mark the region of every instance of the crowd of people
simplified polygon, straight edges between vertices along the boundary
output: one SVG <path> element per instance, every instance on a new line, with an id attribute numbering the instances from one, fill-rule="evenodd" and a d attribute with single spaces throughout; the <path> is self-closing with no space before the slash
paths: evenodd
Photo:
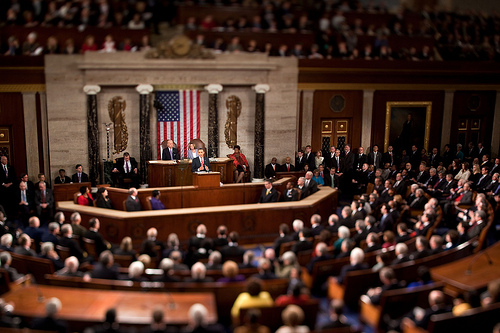
<path id="1" fill-rule="evenodd" d="M 498 16 L 481 12 L 449 12 L 434 8 L 428 8 L 421 13 L 413 12 L 407 8 L 388 9 L 383 1 L 378 2 L 372 1 L 364 7 L 361 1 L 316 2 L 312 5 L 306 2 L 240 1 L 193 1 L 183 5 L 210 5 L 215 12 L 219 6 L 241 7 L 242 13 L 239 17 L 231 17 L 219 23 L 211 13 L 202 18 L 188 17 L 185 22 L 178 22 L 177 9 L 180 3 L 173 1 L 154 1 L 114 2 L 105 0 L 65 1 L 35 1 L 3 1 L 0 10 L 0 16 L 7 25 L 17 25 L 35 29 L 39 27 L 76 27 L 82 32 L 88 27 L 140 29 L 151 28 L 157 33 L 159 22 L 184 25 L 185 30 L 201 31 L 195 42 L 214 49 L 218 52 L 264 52 L 273 56 L 295 56 L 299 58 L 322 59 L 404 59 L 413 61 L 438 60 L 498 61 L 500 57 L 500 37 Z M 32 33 L 23 44 L 14 36 L 10 37 L 2 52 L 7 55 L 28 54 L 76 53 L 97 50 L 104 52 L 141 50 L 150 48 L 149 39 L 145 36 L 140 45 L 133 45 L 129 37 L 117 42 L 109 35 L 102 45 L 95 45 L 92 40 L 95 36 L 89 36 L 83 45 L 74 45 L 71 39 L 59 42 L 55 36 L 48 37 L 45 46 L 36 41 L 36 34 Z M 295 34 L 300 33 L 313 35 L 314 44 L 306 49 L 302 44 L 288 45 L 259 44 L 255 39 L 248 41 L 248 45 L 241 45 L 238 32 Z M 229 39 L 219 38 L 207 42 L 202 31 L 228 32 L 235 35 Z M 356 17 L 356 13 L 363 14 L 384 15 L 378 24 L 363 22 L 362 16 Z M 404 46 L 393 47 L 389 41 L 393 36 L 406 38 Z M 429 43 L 422 45 L 413 41 L 413 37 L 429 37 Z M 244 11 L 259 8 L 259 14 L 248 17 Z M 389 10 L 394 13 L 386 23 Z"/>

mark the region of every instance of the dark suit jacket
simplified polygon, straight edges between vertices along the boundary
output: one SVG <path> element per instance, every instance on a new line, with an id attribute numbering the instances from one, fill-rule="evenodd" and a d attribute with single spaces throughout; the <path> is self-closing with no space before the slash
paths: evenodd
<path id="1" fill-rule="evenodd" d="M 410 208 L 417 209 L 424 209 L 424 207 L 428 200 L 423 196 L 421 197 L 419 197 L 417 201 L 413 200 L 412 202 L 409 202 Z"/>
<path id="2" fill-rule="evenodd" d="M 299 157 L 296 157 L 295 162 L 295 166 L 297 171 L 300 171 L 304 169 L 304 167 L 306 160 L 304 156 L 300 159 Z"/>
<path id="3" fill-rule="evenodd" d="M 11 183 L 15 184 L 16 182 L 17 184 L 17 177 L 14 168 L 8 164 L 7 165 L 7 170 L 8 175 L 6 176 L 3 168 L 3 164 L 0 163 L 0 185 L 6 183 L 6 184 Z"/>
<path id="4" fill-rule="evenodd" d="M 367 264 L 363 263 L 359 264 L 352 265 L 350 264 L 342 266 L 339 276 L 337 278 L 337 282 L 340 284 L 342 284 L 346 274 L 351 271 L 361 270 L 366 269 L 368 268 Z"/>
<path id="5" fill-rule="evenodd" d="M 400 183 L 396 185 L 396 181 L 394 184 L 393 189 L 395 190 L 396 194 L 399 194 L 403 196 L 403 198 L 406 194 L 406 189 L 407 191 L 406 185 L 404 181 L 400 181 Z"/>
<path id="6" fill-rule="evenodd" d="M 62 180 L 60 176 L 59 176 L 55 178 L 55 182 L 53 183 L 58 184 L 64 184 L 62 183 L 69 184 L 71 182 L 71 178 L 68 176 L 64 176 L 64 183 Z"/>
<path id="7" fill-rule="evenodd" d="M 36 253 L 32 250 L 31 249 L 27 249 L 21 246 L 16 246 L 14 249 L 14 253 L 20 254 L 21 255 L 32 256 L 36 257 Z"/>
<path id="8" fill-rule="evenodd" d="M 259 203 L 265 203 L 276 202 L 278 199 L 278 193 L 276 189 L 272 188 L 270 189 L 270 193 L 267 195 L 266 196 L 267 190 L 268 189 L 264 188 L 261 193 L 261 195 L 259 199 Z"/>
<path id="9" fill-rule="evenodd" d="M 226 245 L 220 249 L 220 253 L 221 253 L 223 259 L 230 257 L 240 257 L 242 258 L 245 251 L 245 249 L 239 246 L 234 246 Z"/>
<path id="10" fill-rule="evenodd" d="M 79 244 L 76 240 L 66 237 L 61 237 L 59 240 L 59 245 L 65 247 L 69 249 L 70 256 L 75 256 L 80 262 L 83 260 L 84 256 L 84 252 L 81 248 Z"/>
<path id="11" fill-rule="evenodd" d="M 30 192 L 31 191 L 26 190 L 26 201 L 28 204 L 28 206 L 24 205 L 18 205 L 21 201 L 21 192 L 19 188 L 17 188 L 15 194 L 15 203 L 17 204 L 19 213 L 29 213 L 29 210 L 33 208 L 34 206 L 34 193 Z"/>
<path id="12" fill-rule="evenodd" d="M 83 237 L 94 240 L 96 248 L 96 251 L 98 256 L 104 251 L 108 249 L 107 244 L 101 234 L 97 232 L 91 230 L 87 230 Z"/>
<path id="13" fill-rule="evenodd" d="M 281 164 L 280 171 L 285 172 L 291 171 L 295 171 L 295 166 L 292 164 L 289 165 L 289 171 L 286 163 L 282 165 Z"/>
<path id="14" fill-rule="evenodd" d="M 191 171 L 196 173 L 201 166 L 201 161 L 199 156 L 192 160 L 192 164 Z M 205 166 L 206 165 L 208 167 L 208 171 L 210 171 L 210 165 L 209 158 L 205 156 L 203 156 L 203 161 Z"/>
<path id="15" fill-rule="evenodd" d="M 281 167 L 279 164 L 275 164 L 275 168 L 274 170 L 271 163 L 265 166 L 265 170 L 264 174 L 266 178 L 271 178 L 276 176 L 276 172 L 280 172 L 281 171 Z"/>
<path id="16" fill-rule="evenodd" d="M 82 171 L 81 178 L 81 182 L 89 182 L 89 178 L 87 174 L 83 172 Z M 74 183 L 78 183 L 78 173 L 76 173 L 72 175 L 71 181 Z"/>
<path id="17" fill-rule="evenodd" d="M 392 166 L 393 165 L 399 166 L 394 152 L 392 154 L 392 160 L 391 162 L 391 157 L 389 153 L 390 152 L 386 152 L 382 154 L 382 162 L 385 166 L 386 163 L 388 163 Z"/>
<path id="18" fill-rule="evenodd" d="M 345 168 L 344 172 L 347 172 L 352 171 L 352 170 L 354 166 L 354 155 L 351 150 L 347 155 L 344 156 L 344 168 Z"/>
<path id="19" fill-rule="evenodd" d="M 297 189 L 294 188 L 290 190 L 290 194 L 288 189 L 284 191 L 282 196 L 281 197 L 281 201 L 298 201 L 299 199 L 299 195 Z"/>
<path id="20" fill-rule="evenodd" d="M 368 162 L 370 165 L 374 165 L 377 168 L 381 168 L 382 166 L 382 162 L 383 154 L 379 151 L 378 150 L 377 155 L 375 159 L 374 152 L 370 152 L 368 156 Z"/>
<path id="21" fill-rule="evenodd" d="M 54 199 L 53 194 L 51 189 L 46 189 L 45 199 L 45 203 L 47 203 L 49 207 L 53 207 L 54 203 Z M 42 202 L 42 194 L 40 190 L 36 190 L 38 191 L 35 191 L 35 205 L 39 207 Z"/>
<path id="22" fill-rule="evenodd" d="M 309 180 L 309 185 L 304 187 L 307 193 L 307 196 L 313 194 L 318 191 L 318 184 L 312 179 Z M 305 190 L 301 191 L 304 192 L 304 191 Z"/>
<path id="23" fill-rule="evenodd" d="M 330 187 L 331 187 L 331 174 L 327 173 L 325 173 L 324 182 L 325 182 L 325 186 Z M 338 175 L 336 174 L 334 174 L 334 186 L 338 188 L 340 184 L 339 182 L 340 180 Z"/>
<path id="24" fill-rule="evenodd" d="M 309 171 L 313 171 L 315 168 L 315 154 L 311 151 L 308 157 L 307 153 L 304 153 L 304 157 L 306 161 L 305 160 L 305 164 L 309 165 Z"/>
<path id="25" fill-rule="evenodd" d="M 168 146 L 167 148 L 163 149 L 162 156 L 162 160 L 180 160 L 180 158 L 179 153 L 177 148 L 172 148 L 172 152 L 173 158 L 171 158 Z"/>
<path id="26" fill-rule="evenodd" d="M 312 242 L 307 240 L 301 241 L 299 239 L 299 241 L 295 243 L 292 247 L 291 251 L 295 253 L 296 254 L 301 251 L 305 251 L 310 250 L 313 248 L 313 244 Z"/>
<path id="27" fill-rule="evenodd" d="M 101 264 L 102 263 L 97 263 L 94 267 L 91 274 L 93 279 L 94 278 L 105 279 L 118 280 L 119 276 L 119 274 L 118 269 L 114 266 L 110 267 L 106 267 Z"/>
<path id="28" fill-rule="evenodd" d="M 477 190 L 481 190 L 481 191 L 485 189 L 485 187 L 489 185 L 490 182 L 491 184 L 491 176 L 487 175 L 483 178 L 484 179 L 479 178 L 479 183 L 475 184 L 473 184 Z"/>
<path id="29" fill-rule="evenodd" d="M 135 201 L 131 196 L 128 196 L 126 200 L 125 205 L 127 209 L 127 211 L 139 211 L 141 210 L 141 206 L 138 198 L 137 197 Z"/>
<path id="30" fill-rule="evenodd" d="M 345 171 L 344 164 L 344 160 L 343 158 L 339 156 L 339 159 L 338 164 L 336 157 L 334 157 L 331 163 L 332 163 L 332 167 L 333 165 L 336 169 L 336 173 L 340 173 Z"/>
<path id="31" fill-rule="evenodd" d="M 354 169 L 357 170 L 362 168 L 362 165 L 368 161 L 368 159 L 367 155 L 363 154 L 357 154 L 355 155 L 354 164 Z"/>
<path id="32" fill-rule="evenodd" d="M 126 172 L 124 166 L 124 159 L 122 156 L 121 158 L 117 158 L 116 163 L 114 166 L 114 168 L 115 168 L 119 171 L 120 175 L 125 176 L 126 174 Z M 129 173 L 133 173 L 133 170 L 137 168 L 138 168 L 138 164 L 135 158 L 130 157 L 129 163 L 130 161 L 131 168 L 129 171 Z"/>

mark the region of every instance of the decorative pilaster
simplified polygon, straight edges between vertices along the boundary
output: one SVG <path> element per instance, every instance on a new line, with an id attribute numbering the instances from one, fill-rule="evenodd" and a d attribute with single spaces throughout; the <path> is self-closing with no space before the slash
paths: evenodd
<path id="1" fill-rule="evenodd" d="M 265 93 L 269 91 L 270 87 L 266 84 L 258 84 L 251 88 L 256 92 L 255 122 L 254 151 L 254 179 L 264 179 L 264 155 L 265 133 Z"/>
<path id="2" fill-rule="evenodd" d="M 148 174 L 147 161 L 152 160 L 152 155 L 150 133 L 150 94 L 153 90 L 153 86 L 148 84 L 141 84 L 136 87 L 136 91 L 140 94 L 140 159 L 140 175 L 142 184 L 146 184 L 148 180 Z"/>
<path id="3" fill-rule="evenodd" d="M 88 151 L 89 173 L 89 177 L 93 187 L 99 182 L 101 166 L 100 165 L 100 153 L 98 123 L 97 96 L 101 89 L 99 85 L 87 85 L 83 87 L 83 91 L 87 94 L 87 117 L 88 139 Z"/>
<path id="4" fill-rule="evenodd" d="M 207 156 L 210 158 L 219 156 L 219 141 L 218 118 L 218 93 L 222 91 L 223 89 L 222 85 L 218 84 L 210 84 L 204 87 L 209 93 L 209 103 L 208 126 L 208 141 Z"/>

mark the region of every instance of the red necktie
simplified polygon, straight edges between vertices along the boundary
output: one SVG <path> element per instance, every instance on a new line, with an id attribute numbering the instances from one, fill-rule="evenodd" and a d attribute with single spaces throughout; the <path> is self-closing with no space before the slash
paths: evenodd
<path id="1" fill-rule="evenodd" d="M 203 162 L 203 158 L 200 158 L 201 163 L 201 167 L 203 167 L 204 163 Z"/>
<path id="2" fill-rule="evenodd" d="M 45 200 L 45 191 L 42 191 L 42 203 L 43 203 L 47 202 Z"/>
<path id="3" fill-rule="evenodd" d="M 290 171 L 290 168 L 288 163 L 287 166 L 287 171 Z"/>

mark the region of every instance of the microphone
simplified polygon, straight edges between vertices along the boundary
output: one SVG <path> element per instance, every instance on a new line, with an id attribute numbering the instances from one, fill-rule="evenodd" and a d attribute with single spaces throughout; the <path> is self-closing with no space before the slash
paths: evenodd
<path id="1" fill-rule="evenodd" d="M 480 257 L 484 254 L 486 256 L 489 265 L 493 265 L 493 262 L 491 258 L 486 250 L 482 250 L 482 251 L 477 254 L 476 254 L 467 267 L 466 271 L 465 272 L 466 275 L 471 275 L 472 273 L 472 266 L 478 259 Z"/>
<path id="2" fill-rule="evenodd" d="M 30 281 L 31 285 L 35 288 L 37 295 L 37 300 L 40 304 L 41 303 L 44 301 L 44 297 L 40 289 L 39 288 L 37 283 L 33 275 L 29 274 L 29 280 L 28 279 L 24 282 L 28 281 Z"/>

